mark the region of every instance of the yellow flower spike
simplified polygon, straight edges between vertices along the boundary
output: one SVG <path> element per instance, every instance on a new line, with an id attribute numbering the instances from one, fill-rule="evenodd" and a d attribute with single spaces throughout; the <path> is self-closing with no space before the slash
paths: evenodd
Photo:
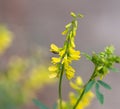
<path id="1" fill-rule="evenodd" d="M 61 59 L 56 57 L 52 57 L 52 63 L 55 64 L 60 62 L 61 60 Z"/>
<path id="2" fill-rule="evenodd" d="M 51 47 L 50 51 L 54 53 L 58 53 L 59 52 L 59 48 L 54 44 L 50 44 L 52 45 L 49 47 Z"/>

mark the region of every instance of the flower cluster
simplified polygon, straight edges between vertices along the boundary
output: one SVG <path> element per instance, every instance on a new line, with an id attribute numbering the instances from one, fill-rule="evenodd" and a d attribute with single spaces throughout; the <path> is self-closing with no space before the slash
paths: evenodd
<path id="1" fill-rule="evenodd" d="M 72 81 L 70 81 L 70 84 L 71 88 L 75 90 L 76 92 L 77 93 L 71 92 L 69 92 L 69 101 L 63 101 L 62 99 L 62 108 L 65 109 L 72 109 L 73 107 L 76 103 L 78 99 L 79 95 L 81 95 L 82 92 L 84 88 L 84 84 L 81 77 L 79 76 L 77 77 L 76 78 L 74 82 Z M 78 104 L 76 108 L 77 109 L 84 109 L 89 106 L 91 102 L 94 97 L 94 93 L 93 95 L 92 91 L 88 91 L 88 92 L 84 94 L 83 98 L 81 100 Z M 59 107 L 57 108 L 59 109 Z"/>
<path id="2" fill-rule="evenodd" d="M 94 52 L 90 59 L 94 64 L 96 68 L 95 70 L 94 77 L 95 78 L 96 77 L 100 77 L 101 80 L 105 75 L 109 73 L 109 69 L 110 70 L 114 71 L 118 69 L 114 68 L 114 64 L 116 63 L 120 63 L 120 57 L 114 54 L 114 48 L 111 44 L 111 46 L 107 46 L 103 52 L 97 53 Z"/>
<path id="3" fill-rule="evenodd" d="M 70 103 L 72 106 L 73 107 L 77 101 L 78 100 L 78 96 L 81 95 L 82 92 L 84 88 L 84 84 L 81 77 L 78 76 L 75 81 L 76 82 L 70 82 L 70 86 L 74 89 L 75 89 L 77 93 L 70 92 L 69 95 L 70 99 Z M 89 106 L 92 99 L 93 99 L 94 95 L 92 92 L 93 91 L 88 91 L 88 92 L 84 94 L 83 98 L 81 100 L 78 104 L 76 108 L 77 109 L 83 109 Z"/>
<path id="4" fill-rule="evenodd" d="M 66 37 L 66 39 L 62 48 L 60 48 L 56 45 L 55 44 L 51 44 L 51 46 L 49 47 L 51 47 L 50 51 L 55 54 L 58 54 L 58 57 L 52 57 L 52 61 L 51 61 L 53 65 L 49 67 L 49 71 L 51 71 L 50 77 L 52 78 L 55 77 L 59 77 L 61 73 L 61 72 L 65 71 L 67 79 L 70 79 L 74 77 L 75 70 L 74 69 L 71 65 L 70 65 L 73 60 L 79 60 L 80 58 L 80 51 L 76 50 L 75 49 L 75 41 L 74 43 L 75 38 L 78 25 L 77 17 L 81 15 L 80 14 L 76 15 L 75 13 L 71 12 L 71 15 L 73 18 L 72 22 L 68 23 L 65 27 L 65 29 L 62 33 L 62 35 L 65 35 Z"/>

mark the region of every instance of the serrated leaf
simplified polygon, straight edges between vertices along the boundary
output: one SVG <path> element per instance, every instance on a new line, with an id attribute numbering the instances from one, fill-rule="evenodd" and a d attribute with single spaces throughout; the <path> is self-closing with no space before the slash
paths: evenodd
<path id="1" fill-rule="evenodd" d="M 104 102 L 104 96 L 99 90 L 99 84 L 97 82 L 95 88 L 96 96 L 97 98 L 100 103 L 103 104 Z"/>
<path id="2" fill-rule="evenodd" d="M 96 81 L 105 88 L 111 90 L 112 88 L 106 83 L 100 80 Z"/>
<path id="3" fill-rule="evenodd" d="M 41 109 L 48 109 L 45 105 L 38 100 L 37 99 L 33 99 L 34 104 Z"/>
<path id="4" fill-rule="evenodd" d="M 116 68 L 111 68 L 109 69 L 113 72 L 120 72 L 120 70 Z"/>
<path id="5" fill-rule="evenodd" d="M 85 89 L 85 93 L 89 91 L 91 89 L 95 82 L 95 80 L 91 80 L 87 85 Z"/>

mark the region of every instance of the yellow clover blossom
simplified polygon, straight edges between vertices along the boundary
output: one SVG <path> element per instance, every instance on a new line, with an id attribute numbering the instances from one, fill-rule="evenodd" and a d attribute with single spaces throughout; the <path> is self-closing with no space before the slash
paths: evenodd
<path id="1" fill-rule="evenodd" d="M 58 67 L 58 68 L 53 69 L 55 68 L 51 67 L 53 68 L 52 71 L 50 66 L 49 71 L 55 72 L 55 70 L 56 69 L 57 69 L 58 76 L 58 78 L 61 73 L 61 71 L 65 72 L 66 73 L 66 77 L 69 79 L 73 78 L 74 76 L 75 70 L 70 66 L 72 65 L 70 65 L 73 60 L 79 60 L 80 58 L 80 51 L 76 50 L 75 49 L 75 44 L 74 40 L 75 38 L 78 25 L 77 16 L 79 16 L 74 14 L 76 13 L 71 12 L 71 15 L 73 18 L 72 22 L 68 23 L 65 27 L 65 29 L 62 33 L 62 35 L 65 35 L 66 37 L 66 39 L 62 48 L 60 48 L 56 45 L 55 44 L 51 44 L 50 49 L 51 52 L 55 54 L 57 54 L 60 56 L 58 57 L 52 57 L 51 62 L 53 64 Z M 55 73 L 54 73 L 55 75 L 57 74 Z"/>
<path id="2" fill-rule="evenodd" d="M 76 103 L 78 99 L 78 96 L 79 95 L 81 94 L 82 90 L 83 92 L 84 85 L 81 77 L 77 77 L 75 81 L 76 82 L 70 82 L 70 86 L 78 92 L 78 94 L 77 96 L 77 94 L 76 94 L 72 92 L 69 93 L 70 103 L 70 105 L 74 106 Z M 91 91 L 88 91 L 88 92 L 84 94 L 83 98 L 81 100 L 78 104 L 76 108 L 77 109 L 84 109 L 89 106 L 92 99 L 93 99 L 94 95 Z"/>

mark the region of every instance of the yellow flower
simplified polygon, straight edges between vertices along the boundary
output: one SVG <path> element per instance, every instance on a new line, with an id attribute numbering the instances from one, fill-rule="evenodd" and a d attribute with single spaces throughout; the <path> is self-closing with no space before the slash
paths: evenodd
<path id="1" fill-rule="evenodd" d="M 78 76 L 75 81 L 76 84 L 80 86 L 84 85 L 83 84 L 83 81 L 81 77 L 79 76 Z"/>
<path id="2" fill-rule="evenodd" d="M 81 77 L 79 76 L 75 79 L 75 83 L 71 81 L 70 80 L 70 85 L 73 89 L 78 90 L 80 90 L 81 87 L 83 87 L 83 82 Z"/>
<path id="3" fill-rule="evenodd" d="M 54 78 L 58 76 L 57 72 L 58 74 L 58 67 L 56 66 L 49 66 L 48 70 L 50 71 L 50 75 L 49 76 L 50 78 Z"/>
<path id="4" fill-rule="evenodd" d="M 49 78 L 56 78 L 58 76 L 57 72 L 50 72 Z"/>
<path id="5" fill-rule="evenodd" d="M 70 50 L 70 59 L 73 60 L 79 60 L 80 58 L 80 51 L 76 50 L 75 50 L 72 48 L 68 49 Z"/>
<path id="6" fill-rule="evenodd" d="M 51 47 L 50 51 L 54 53 L 58 53 L 59 52 L 59 48 L 54 44 L 50 44 L 52 45 L 49 47 Z"/>
<path id="7" fill-rule="evenodd" d="M 66 30 L 65 29 L 62 33 L 62 35 L 66 35 L 68 31 Z"/>
<path id="8" fill-rule="evenodd" d="M 68 80 L 69 78 L 69 80 L 74 77 L 74 72 L 67 70 L 66 71 L 66 76 Z"/>
<path id="9" fill-rule="evenodd" d="M 66 66 L 65 64 L 65 70 L 67 79 L 70 79 L 74 77 L 75 70 L 69 65 Z"/>
<path id="10" fill-rule="evenodd" d="M 6 48 L 8 48 L 12 40 L 11 33 L 12 32 L 10 32 L 4 27 L 0 26 L 0 54 L 3 53 Z"/>
<path id="11" fill-rule="evenodd" d="M 74 37 L 71 37 L 71 45 L 74 49 L 75 47 Z"/>
<path id="12" fill-rule="evenodd" d="M 60 50 L 59 55 L 62 56 L 64 55 L 66 50 L 64 48 Z"/>
<path id="13" fill-rule="evenodd" d="M 51 71 L 57 71 L 58 69 L 58 67 L 56 66 L 49 66 L 48 70 Z"/>
<path id="14" fill-rule="evenodd" d="M 81 77 L 77 77 L 75 80 L 75 82 L 71 82 L 70 80 L 70 86 L 78 92 L 78 94 L 73 93 L 74 92 L 70 92 L 69 94 L 70 102 L 70 103 L 73 107 L 75 105 L 78 99 L 78 95 L 80 96 L 81 92 L 82 94 L 84 84 L 83 83 L 82 78 Z M 76 108 L 77 109 L 84 109 L 89 106 L 92 99 L 93 99 L 94 95 L 91 91 L 86 92 L 88 93 L 84 93 L 84 95 L 82 99 L 78 104 Z"/>
<path id="15" fill-rule="evenodd" d="M 75 105 L 75 104 L 77 100 L 74 93 L 72 92 L 69 93 L 70 103 L 72 106 Z"/>
<path id="16" fill-rule="evenodd" d="M 52 63 L 55 64 L 60 62 L 61 60 L 61 59 L 56 57 L 52 57 Z"/>

